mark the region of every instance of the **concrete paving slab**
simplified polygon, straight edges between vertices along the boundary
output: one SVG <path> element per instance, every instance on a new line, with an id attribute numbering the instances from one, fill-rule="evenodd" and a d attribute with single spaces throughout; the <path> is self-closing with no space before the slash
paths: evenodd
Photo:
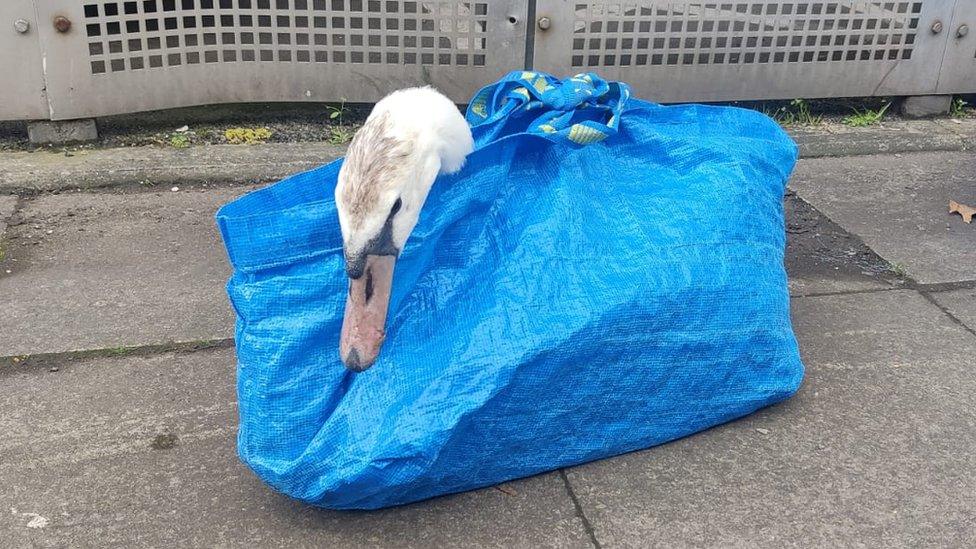
<path id="1" fill-rule="evenodd" d="M 236 421 L 233 350 L 67 361 L 51 372 L 48 364 L 8 363 L 0 367 L 0 433 L 0 485 L 0 531 L 6 547 L 568 547 L 591 546 L 563 482 L 557 473 L 510 483 L 506 492 L 491 488 L 376 512 L 331 512 L 303 505 L 273 492 L 237 461 L 234 448 Z"/>
<path id="2" fill-rule="evenodd" d="M 214 182 L 257 183 L 268 182 L 330 162 L 344 154 L 344 148 L 326 143 L 300 143 L 268 143 L 260 145 L 204 145 L 181 149 L 157 146 L 125 147 L 106 149 L 81 149 L 68 152 L 47 150 L 0 152 L 0 192 L 26 192 L 148 184 L 161 185 Z"/>
<path id="3" fill-rule="evenodd" d="M 797 194 L 843 228 L 858 236 L 872 249 L 889 262 L 903 267 L 909 276 L 923 284 L 956 282 L 976 279 L 976 226 L 963 223 L 959 217 L 948 215 L 948 200 L 976 205 L 976 165 L 971 154 L 947 152 L 858 157 L 856 161 L 836 157 L 801 161 L 789 185 Z"/>
<path id="4" fill-rule="evenodd" d="M 976 120 L 966 119 L 953 122 L 951 127 L 940 125 L 938 120 L 905 121 L 901 120 L 887 120 L 878 125 L 854 128 L 837 122 L 826 122 L 820 125 L 786 128 L 796 142 L 802 158 L 835 157 L 927 151 L 952 151 L 971 150 L 974 145 L 973 136 L 976 136 Z"/>
<path id="5" fill-rule="evenodd" d="M 238 187 L 174 192 L 124 193 L 82 193 L 38 196 L 25 202 L 6 233 L 6 257 L 0 266 L 0 356 L 57 352 L 233 337 L 233 314 L 223 289 L 230 271 L 212 216 L 218 207 L 250 189 Z"/>
<path id="6" fill-rule="evenodd" d="M 599 541 L 606 547 L 970 547 L 976 545 L 976 511 L 971 502 L 976 489 L 976 380 L 971 373 L 976 339 L 915 291 L 902 290 L 794 300 L 794 320 L 808 372 L 803 388 L 792 400 L 732 423 L 658 448 L 574 468 L 567 474 Z"/>
<path id="7" fill-rule="evenodd" d="M 287 143 L 268 143 L 250 146 L 236 145 L 196 145 L 183 149 L 161 146 L 149 146 L 22 151 L 0 151 L 0 193 L 104 187 L 153 183 L 163 185 L 210 182 L 252 183 L 269 181 L 328 162 L 344 155 L 345 148 L 325 142 L 298 141 Z M 976 148 L 976 119 L 905 121 L 891 119 L 872 127 L 852 128 L 836 122 L 827 122 L 821 125 L 786 128 L 797 143 L 802 157 L 846 156 L 917 151 L 961 151 Z"/>
<path id="8" fill-rule="evenodd" d="M 859 240 L 790 192 L 784 201 L 786 221 L 787 243 L 785 258 L 790 294 L 794 296 L 886 289 L 895 286 L 900 282 L 885 262 Z"/>
<path id="9" fill-rule="evenodd" d="M 229 269 L 212 218 L 215 209 L 250 188 L 215 188 L 157 192 L 107 191 L 40 196 L 25 199 L 4 246 L 10 258 L 0 264 L 0 303 L 9 314 L 0 323 L 0 356 L 71 351 L 231 337 L 233 319 L 222 290 Z M 887 264 L 858 240 L 793 195 L 786 199 L 788 242 L 786 263 L 794 296 L 891 288 Z M 9 202 L 11 212 L 16 197 L 0 197 L 0 207 Z"/>
<path id="10" fill-rule="evenodd" d="M 931 297 L 935 299 L 938 304 L 943 307 L 956 318 L 970 329 L 976 331 L 976 288 L 951 290 L 950 291 L 931 293 Z"/>

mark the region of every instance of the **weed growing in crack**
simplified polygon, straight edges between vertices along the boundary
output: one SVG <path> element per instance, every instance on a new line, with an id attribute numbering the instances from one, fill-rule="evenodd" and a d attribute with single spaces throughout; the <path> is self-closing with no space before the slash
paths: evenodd
<path id="1" fill-rule="evenodd" d="M 175 134 L 170 134 L 168 141 L 169 145 L 173 147 L 178 149 L 187 148 L 190 146 L 190 137 L 183 133 L 179 133 Z"/>
<path id="2" fill-rule="evenodd" d="M 955 118 L 965 118 L 975 111 L 964 99 L 958 97 L 953 99 L 950 108 L 950 117 Z"/>
<path id="3" fill-rule="evenodd" d="M 823 116 L 813 114 L 809 104 L 805 99 L 793 99 L 789 105 L 783 106 L 773 112 L 769 112 L 768 109 L 764 109 L 763 113 L 772 118 L 781 125 L 786 126 L 815 126 L 823 123 Z"/>
<path id="4" fill-rule="evenodd" d="M 876 110 L 867 109 L 863 110 L 855 110 L 855 113 L 842 119 L 842 123 L 851 127 L 864 127 L 873 125 L 879 123 L 883 118 L 891 103 L 889 102 L 880 109 Z"/>

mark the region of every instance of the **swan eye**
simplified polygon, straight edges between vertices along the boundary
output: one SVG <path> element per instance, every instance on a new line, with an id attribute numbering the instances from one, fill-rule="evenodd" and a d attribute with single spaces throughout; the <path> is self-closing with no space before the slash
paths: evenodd
<path id="1" fill-rule="evenodd" d="M 401 198 L 397 198 L 391 209 L 390 214 L 389 214 L 391 217 L 397 213 L 401 208 L 402 204 L 402 200 Z"/>

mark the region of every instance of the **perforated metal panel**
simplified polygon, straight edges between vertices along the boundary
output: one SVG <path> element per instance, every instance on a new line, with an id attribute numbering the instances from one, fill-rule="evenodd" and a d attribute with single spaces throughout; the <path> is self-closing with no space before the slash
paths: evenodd
<path id="1" fill-rule="evenodd" d="M 44 93 L 44 84 L 41 55 L 33 4 L 33 0 L 0 0 L 0 70 L 8 76 L 0 90 L 0 120 L 47 118 L 48 114 L 47 103 Z M 17 27 L 25 31 L 20 33 Z"/>
<path id="2" fill-rule="evenodd" d="M 962 0 L 957 2 L 952 19 L 946 21 L 945 27 L 948 43 L 939 79 L 938 92 L 942 94 L 957 93 L 976 93 L 976 0 Z"/>
<path id="3" fill-rule="evenodd" d="M 511 1 L 275 0 L 101 0 L 76 3 L 61 10 L 39 7 L 49 18 L 66 11 L 77 24 L 66 36 L 49 30 L 52 107 L 55 118 L 71 118 L 215 102 L 254 101 L 374 101 L 397 88 L 431 82 L 458 101 L 465 101 L 485 82 L 525 64 L 525 5 Z"/>
<path id="4" fill-rule="evenodd" d="M 932 21 L 952 15 L 952 0 L 879 1 L 681 2 L 649 1 L 637 2 L 615 1 L 564 2 L 558 0 L 539 0 L 537 16 L 551 18 L 551 28 L 537 33 L 535 68 L 560 73 L 594 70 L 611 78 L 629 81 L 642 95 L 660 101 L 720 100 L 934 93 L 946 38 L 929 32 Z"/>
<path id="5" fill-rule="evenodd" d="M 418 1 L 396 0 L 0 0 L 0 52 L 0 72 L 17 76 L 0 91 L 0 118 L 77 118 L 199 104 L 256 101 L 375 101 L 393 89 L 430 82 L 463 103 L 482 85 L 527 64 L 560 75 L 589 71 L 631 83 L 642 97 L 669 102 L 976 92 L 976 32 L 956 34 L 963 24 L 976 30 L 976 0 L 794 0 L 784 1 L 542 0 Z M 51 22 L 60 15 L 73 23 L 67 32 L 57 32 Z M 29 19 L 31 31 L 21 34 L 10 28 L 19 17 Z M 549 18 L 545 31 L 535 25 L 538 18 Z M 932 31 L 935 22 L 942 22 L 942 32 Z M 527 53 L 527 37 L 535 48 Z"/>
<path id="6" fill-rule="evenodd" d="M 488 42 L 487 2 L 413 2 L 347 0 L 144 0 L 126 2 L 106 1 L 84 5 L 85 27 L 93 74 L 205 63 L 236 62 L 273 62 L 485 66 Z"/>

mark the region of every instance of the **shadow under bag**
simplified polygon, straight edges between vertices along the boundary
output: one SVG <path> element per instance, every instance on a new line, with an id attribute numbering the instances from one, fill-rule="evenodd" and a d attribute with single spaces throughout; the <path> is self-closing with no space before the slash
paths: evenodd
<path id="1" fill-rule="evenodd" d="M 798 152 L 790 138 L 770 118 L 750 110 L 696 105 L 663 106 L 631 98 L 628 86 L 588 74 L 562 80 L 536 72 L 516 72 L 477 93 L 467 111 L 477 145 L 461 173 L 438 178 L 396 267 L 385 345 L 377 363 L 364 374 L 350 373 L 339 360 L 338 343 L 348 284 L 333 193 L 341 160 L 289 178 L 225 205 L 216 215 L 234 271 L 227 290 L 237 314 L 236 336 L 240 422 L 238 448 L 241 459 L 276 490 L 312 504 L 336 509 L 373 509 L 475 488 L 657 445 L 731 420 L 792 396 L 804 373 L 790 321 L 782 198 Z"/>

